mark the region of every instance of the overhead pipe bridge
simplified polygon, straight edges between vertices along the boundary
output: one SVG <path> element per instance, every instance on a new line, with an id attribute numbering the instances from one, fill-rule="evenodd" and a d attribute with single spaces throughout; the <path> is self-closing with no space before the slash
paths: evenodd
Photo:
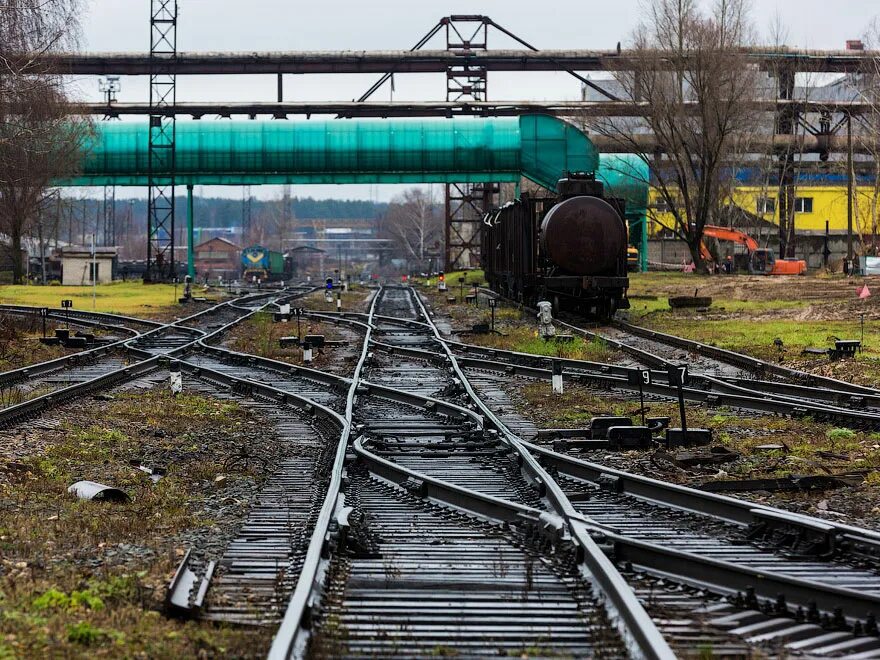
<path id="1" fill-rule="evenodd" d="M 599 154 L 590 139 L 575 127 L 553 116 L 526 115 L 515 118 L 463 118 L 420 120 L 238 121 L 180 121 L 176 128 L 174 172 L 154 169 L 154 179 L 173 178 L 176 184 L 199 185 L 318 184 L 387 183 L 519 182 L 521 175 L 550 190 L 566 172 L 596 172 Z M 56 183 L 65 186 L 145 186 L 148 180 L 148 125 L 144 122 L 98 122 L 77 177 Z"/>

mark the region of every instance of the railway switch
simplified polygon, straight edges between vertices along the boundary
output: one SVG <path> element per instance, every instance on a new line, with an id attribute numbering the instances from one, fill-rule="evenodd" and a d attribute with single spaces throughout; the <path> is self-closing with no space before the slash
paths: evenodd
<path id="1" fill-rule="evenodd" d="M 691 428 L 666 428 L 666 440 L 667 448 L 678 446 L 706 446 L 712 443 L 712 434 L 711 429 Z"/>
<path id="2" fill-rule="evenodd" d="M 609 416 L 605 417 L 593 417 L 590 424 L 591 439 L 598 439 L 603 440 L 608 438 L 608 430 L 613 427 L 632 426 L 632 421 L 630 417 L 616 416 Z"/>

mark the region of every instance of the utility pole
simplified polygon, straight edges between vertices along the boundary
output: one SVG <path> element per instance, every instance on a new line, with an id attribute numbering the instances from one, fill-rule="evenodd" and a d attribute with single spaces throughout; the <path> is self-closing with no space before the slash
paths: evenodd
<path id="1" fill-rule="evenodd" d="M 45 253 L 43 233 L 43 210 L 40 208 L 38 219 L 38 223 L 37 227 L 38 231 L 38 248 L 40 253 L 41 273 L 41 282 L 44 286 L 46 283 L 46 271 Z"/>
<path id="2" fill-rule="evenodd" d="M 852 118 L 851 114 L 847 114 L 847 259 L 851 269 L 854 256 L 853 245 L 853 179 L 854 175 L 853 158 L 852 129 Z"/>

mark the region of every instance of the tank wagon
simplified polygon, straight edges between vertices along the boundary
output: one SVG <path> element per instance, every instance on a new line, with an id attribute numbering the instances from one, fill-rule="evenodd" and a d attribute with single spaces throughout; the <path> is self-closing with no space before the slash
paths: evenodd
<path id="1" fill-rule="evenodd" d="M 292 260 L 279 252 L 271 250 L 259 245 L 253 245 L 243 249 L 241 259 L 243 279 L 250 280 L 255 277 L 263 281 L 274 281 L 288 279 L 292 272 Z"/>
<path id="2" fill-rule="evenodd" d="M 612 317 L 617 310 L 630 307 L 625 294 L 628 288 L 627 265 L 627 232 L 624 200 L 605 197 L 603 185 L 590 174 L 570 175 L 557 183 L 557 195 L 544 197 L 522 194 L 520 198 L 485 214 L 482 236 L 482 264 L 488 284 L 496 292 L 515 301 L 534 306 L 539 300 L 549 300 L 556 311 L 566 310 L 606 319 Z"/>

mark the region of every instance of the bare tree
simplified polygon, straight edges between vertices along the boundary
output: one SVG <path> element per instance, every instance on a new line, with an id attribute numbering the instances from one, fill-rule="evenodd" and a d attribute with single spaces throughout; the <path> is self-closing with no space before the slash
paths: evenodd
<path id="1" fill-rule="evenodd" d="M 286 241 L 290 239 L 295 223 L 295 215 L 293 211 L 290 195 L 290 187 L 285 185 L 279 197 L 261 204 L 259 210 L 252 219 L 245 239 L 248 245 L 259 244 L 271 249 L 284 250 Z"/>
<path id="2" fill-rule="evenodd" d="M 710 11 L 704 13 L 696 0 L 651 0 L 645 8 L 646 22 L 637 28 L 632 38 L 632 70 L 613 73 L 623 100 L 639 107 L 644 119 L 627 120 L 603 118 L 586 120 L 589 129 L 609 139 L 624 151 L 635 154 L 649 166 L 651 173 L 650 183 L 657 190 L 671 221 L 667 229 L 688 244 L 694 262 L 699 268 L 702 263 L 700 247 L 704 226 L 713 222 L 726 202 L 733 171 L 728 165 L 745 151 L 756 121 L 756 114 L 748 101 L 753 98 L 757 80 L 756 70 L 745 58 L 741 48 L 753 41 L 747 0 L 716 0 Z M 641 138 L 647 132 L 653 134 L 658 149 L 650 149 Z"/>
<path id="3" fill-rule="evenodd" d="M 880 57 L 872 57 L 865 60 L 862 71 L 853 78 L 858 95 L 858 99 L 867 104 L 870 109 L 858 116 L 858 123 L 853 124 L 853 140 L 859 142 L 862 149 L 869 154 L 871 165 L 871 188 L 867 194 L 869 227 L 865 228 L 871 235 L 870 247 L 862 238 L 862 243 L 874 256 L 878 254 L 877 238 L 880 213 L 880 150 L 877 146 L 880 139 Z M 880 15 L 872 20 L 865 31 L 864 42 L 866 47 L 875 52 L 880 46 Z M 853 201 L 857 209 L 856 218 L 860 218 L 864 215 L 859 211 L 859 193 Z M 855 171 L 848 171 L 847 176 L 855 176 Z"/>
<path id="4" fill-rule="evenodd" d="M 78 30 L 79 0 L 5 0 L 0 7 L 0 230 L 8 235 L 14 282 L 20 282 L 23 274 L 21 255 L 22 238 L 30 229 L 53 181 L 72 174 L 78 165 L 90 124 L 83 116 L 71 114 L 71 108 L 61 76 L 47 73 L 40 57 L 75 46 Z"/>
<path id="5" fill-rule="evenodd" d="M 389 206 L 383 222 L 384 229 L 395 242 L 399 250 L 411 262 L 415 263 L 420 270 L 427 270 L 430 254 L 440 244 L 443 234 L 443 220 L 433 196 L 433 189 L 412 188 L 393 200 Z"/>

